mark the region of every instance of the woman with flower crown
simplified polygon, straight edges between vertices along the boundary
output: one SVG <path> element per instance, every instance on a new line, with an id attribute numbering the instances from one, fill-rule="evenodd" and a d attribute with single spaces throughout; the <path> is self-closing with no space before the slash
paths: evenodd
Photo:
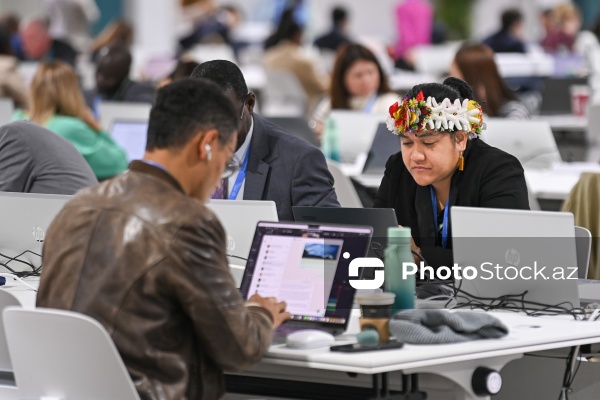
<path id="1" fill-rule="evenodd" d="M 388 127 L 392 132 L 400 137 L 401 151 L 390 158 L 374 204 L 377 208 L 394 208 L 400 225 L 410 227 L 413 239 L 413 250 L 423 256 L 431 267 L 453 266 L 453 257 L 451 247 L 451 225 L 449 209 L 453 206 L 522 209 L 529 209 L 528 197 L 523 168 L 516 158 L 483 142 L 479 137 L 485 128 L 481 107 L 473 98 L 473 91 L 466 82 L 456 78 L 447 78 L 443 84 L 429 83 L 417 85 L 400 101 L 391 106 Z"/>

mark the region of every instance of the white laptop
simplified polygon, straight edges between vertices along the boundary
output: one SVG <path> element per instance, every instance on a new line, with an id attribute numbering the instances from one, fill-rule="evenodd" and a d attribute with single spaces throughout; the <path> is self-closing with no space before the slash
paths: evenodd
<path id="1" fill-rule="evenodd" d="M 72 196 L 22 193 L 0 192 L 0 255 L 0 264 L 5 264 L 14 271 L 19 272 L 32 271 L 32 266 L 37 269 L 41 264 L 41 255 L 47 229 L 54 218 Z M 11 272 L 6 268 L 0 265 L 0 272 Z M 15 260 L 11 260 L 14 256 Z"/>
<path id="2" fill-rule="evenodd" d="M 109 135 L 126 151 L 128 160 L 129 161 L 142 159 L 144 155 L 146 147 L 147 137 L 148 123 L 144 121 L 127 120 L 117 119 L 113 123 L 109 132 Z"/>
<path id="3" fill-rule="evenodd" d="M 271 201 L 231 200 L 211 200 L 207 205 L 217 216 L 221 222 L 227 234 L 227 253 L 231 264 L 245 266 L 249 253 L 257 224 L 260 221 L 278 222 L 278 216 L 275 202 Z"/>
<path id="4" fill-rule="evenodd" d="M 492 118 L 486 119 L 486 129 L 481 136 L 484 141 L 490 145 L 506 152 L 514 156 L 520 161 L 524 168 L 533 168 L 542 169 L 549 168 L 554 164 L 562 161 L 558 148 L 549 123 L 544 121 L 528 121 Z"/>
<path id="5" fill-rule="evenodd" d="M 462 267 L 473 266 L 478 272 L 476 279 L 456 280 L 457 286 L 461 284 L 461 289 L 473 296 L 490 299 L 496 299 L 503 296 L 515 307 L 520 307 L 519 296 L 524 293 L 523 299 L 532 302 L 549 305 L 560 305 L 566 308 L 579 307 L 577 258 L 575 240 L 574 218 L 572 213 L 461 207 L 451 207 L 452 233 L 452 243 L 455 263 Z M 527 302 L 525 308 L 544 308 Z M 491 301 L 483 300 L 487 305 Z"/>
<path id="6" fill-rule="evenodd" d="M 334 119 L 338 134 L 341 158 L 342 163 L 354 163 L 360 154 L 366 155 L 370 148 L 376 133 L 379 123 L 385 122 L 385 115 L 379 115 L 367 114 L 362 112 L 342 110 L 333 110 L 330 114 L 330 118 Z"/>
<path id="7" fill-rule="evenodd" d="M 150 117 L 151 105 L 144 103 L 114 102 L 103 101 L 98 104 L 98 112 L 101 125 L 103 128 L 108 130 L 113 124 L 115 120 L 123 120 L 143 122 L 148 122 Z"/>

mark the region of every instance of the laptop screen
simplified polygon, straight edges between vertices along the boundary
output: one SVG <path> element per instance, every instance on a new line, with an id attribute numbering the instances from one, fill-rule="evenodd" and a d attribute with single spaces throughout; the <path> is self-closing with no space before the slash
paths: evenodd
<path id="1" fill-rule="evenodd" d="M 273 297 L 286 302 L 293 321 L 301 321 L 318 325 L 339 325 L 343 329 L 347 324 L 353 303 L 355 290 L 349 285 L 348 268 L 350 263 L 354 258 L 366 256 L 373 228 L 368 227 L 328 225 L 324 226 L 288 223 L 275 223 L 259 222 L 257 227 L 240 289 L 244 297 L 248 298 L 255 294 L 265 297 Z"/>
<path id="2" fill-rule="evenodd" d="M 387 128 L 386 123 L 381 123 L 378 127 L 376 134 L 373 141 L 365 163 L 363 173 L 379 173 L 385 171 L 385 166 L 389 158 L 400 151 L 400 140 L 399 136 L 392 134 Z"/>
<path id="3" fill-rule="evenodd" d="M 113 123 L 110 131 L 110 135 L 126 152 L 129 161 L 142 159 L 146 148 L 148 122 L 132 121 L 124 121 L 118 120 Z"/>

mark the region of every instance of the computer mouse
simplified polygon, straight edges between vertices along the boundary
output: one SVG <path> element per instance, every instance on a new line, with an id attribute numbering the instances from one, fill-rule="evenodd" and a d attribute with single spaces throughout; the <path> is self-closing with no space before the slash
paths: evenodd
<path id="1" fill-rule="evenodd" d="M 308 329 L 306 330 L 302 330 L 288 334 L 286 342 L 288 348 L 307 350 L 305 349 L 312 349 L 324 347 L 328 347 L 334 344 L 335 340 L 334 336 L 327 332 L 314 329 Z"/>

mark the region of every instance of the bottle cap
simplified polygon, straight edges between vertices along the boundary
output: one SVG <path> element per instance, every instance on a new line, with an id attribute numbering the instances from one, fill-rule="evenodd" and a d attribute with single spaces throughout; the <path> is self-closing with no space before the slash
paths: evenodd
<path id="1" fill-rule="evenodd" d="M 392 227 L 388 228 L 388 237 L 391 238 L 411 238 L 411 229 L 409 228 L 401 227 L 403 228 L 397 227 Z"/>
<path id="2" fill-rule="evenodd" d="M 391 305 L 395 302 L 396 293 L 384 292 L 382 293 L 375 293 L 357 294 L 356 299 L 357 303 L 362 306 L 372 306 Z"/>

